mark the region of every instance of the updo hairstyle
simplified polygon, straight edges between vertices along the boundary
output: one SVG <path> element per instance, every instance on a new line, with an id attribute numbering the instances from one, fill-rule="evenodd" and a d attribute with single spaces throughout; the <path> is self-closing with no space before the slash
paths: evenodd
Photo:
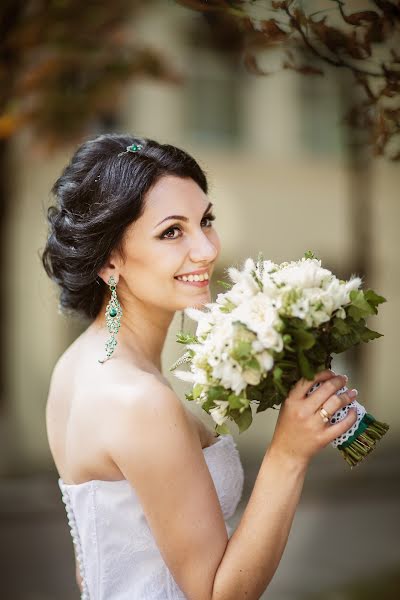
<path id="1" fill-rule="evenodd" d="M 125 229 L 143 214 L 145 206 L 145 195 L 162 176 L 171 175 L 193 179 L 207 195 L 208 186 L 205 174 L 193 157 L 173 145 L 159 143 L 151 139 L 119 134 L 105 134 L 81 144 L 51 190 L 57 202 L 46 210 L 49 232 L 41 259 L 46 273 L 60 288 L 59 310 L 66 314 L 71 313 L 92 320 L 99 314 L 108 287 L 97 274 L 106 262 L 112 250 L 118 251 L 123 259 L 122 243 Z M 136 152 L 125 152 L 129 145 L 140 144 L 144 147 Z"/>

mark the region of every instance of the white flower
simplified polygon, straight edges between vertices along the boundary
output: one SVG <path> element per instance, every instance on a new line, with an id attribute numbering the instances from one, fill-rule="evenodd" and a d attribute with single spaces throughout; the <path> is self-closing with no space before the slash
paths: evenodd
<path id="1" fill-rule="evenodd" d="M 242 375 L 244 380 L 247 384 L 254 385 L 258 385 L 260 382 L 262 373 L 260 371 L 253 369 L 245 369 Z"/>
<path id="2" fill-rule="evenodd" d="M 237 305 L 258 293 L 260 290 L 252 275 L 247 273 L 243 273 L 239 281 L 233 285 L 233 287 L 228 291 L 222 294 L 219 294 L 217 298 L 217 302 L 222 303 L 223 299 L 227 299 Z"/>
<path id="3" fill-rule="evenodd" d="M 243 379 L 241 366 L 237 362 L 230 359 L 230 360 L 221 362 L 213 367 L 212 374 L 213 378 L 220 380 L 221 385 L 227 389 L 232 389 L 238 396 L 246 386 L 245 380 Z"/>
<path id="4" fill-rule="evenodd" d="M 257 359 L 260 363 L 263 369 L 268 372 L 272 369 L 274 362 L 272 355 L 267 351 L 266 350 L 261 353 L 257 355 Z"/>
<path id="5" fill-rule="evenodd" d="M 201 321 L 205 318 L 207 317 L 208 313 L 194 307 L 186 307 L 184 310 L 184 314 L 193 320 L 197 321 Z"/>
<path id="6" fill-rule="evenodd" d="M 331 271 L 321 267 L 321 261 L 316 259 L 303 259 L 300 261 L 292 262 L 279 269 L 273 276 L 274 280 L 278 283 L 282 283 L 294 287 L 305 288 L 320 287 L 325 281 L 329 281 L 333 277 Z"/>
<path id="7" fill-rule="evenodd" d="M 175 369 L 174 374 L 179 380 L 190 382 L 195 384 L 195 379 L 194 374 L 188 371 L 176 370 Z"/>
<path id="8" fill-rule="evenodd" d="M 243 271 L 250 274 L 252 271 L 256 271 L 256 264 L 253 258 L 249 257 L 250 258 L 245 259 L 243 267 Z"/>
<path id="9" fill-rule="evenodd" d="M 229 405 L 229 401 L 219 400 L 215 400 L 214 402 L 217 406 L 210 409 L 210 413 L 213 419 L 218 425 L 222 425 L 228 418 L 226 415 L 226 412 Z"/>
<path id="10" fill-rule="evenodd" d="M 342 308 L 340 308 L 336 313 L 336 315 L 335 316 L 339 318 L 344 319 L 346 318 L 346 313 L 344 309 Z"/>
<path id="11" fill-rule="evenodd" d="M 273 350 L 280 353 L 283 348 L 283 339 L 281 334 L 271 327 L 266 326 L 265 328 L 260 329 L 259 334 L 258 332 L 258 337 L 264 348 Z"/>

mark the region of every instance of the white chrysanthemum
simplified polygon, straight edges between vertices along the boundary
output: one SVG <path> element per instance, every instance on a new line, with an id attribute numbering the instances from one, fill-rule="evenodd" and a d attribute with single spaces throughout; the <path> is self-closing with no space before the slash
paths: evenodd
<path id="1" fill-rule="evenodd" d="M 281 336 L 274 328 L 280 320 L 277 310 L 273 307 L 270 301 L 264 294 L 260 292 L 249 300 L 243 303 L 234 309 L 231 314 L 233 319 L 238 320 L 257 335 L 264 348 L 270 348 L 279 351 L 283 348 L 283 342 Z"/>
<path id="2" fill-rule="evenodd" d="M 270 297 L 271 302 L 278 310 L 281 306 L 281 291 L 274 279 L 274 273 L 264 272 L 262 278 L 263 292 L 269 299 Z"/>
<path id="3" fill-rule="evenodd" d="M 231 359 L 221 362 L 213 367 L 212 374 L 213 378 L 220 380 L 221 385 L 227 389 L 232 389 L 238 396 L 246 386 L 246 383 L 242 375 L 242 370 L 239 364 Z"/>
<path id="4" fill-rule="evenodd" d="M 300 261 L 292 262 L 281 268 L 272 276 L 277 283 L 288 285 L 292 287 L 303 288 L 321 287 L 322 284 L 331 280 L 333 276 L 331 271 L 321 267 L 321 261 L 316 259 L 303 259 Z"/>
<path id="5" fill-rule="evenodd" d="M 228 418 L 226 414 L 227 409 L 229 405 L 229 401 L 219 400 L 215 400 L 214 402 L 217 406 L 210 409 L 210 413 L 213 419 L 218 425 L 222 425 Z"/>
<path id="6" fill-rule="evenodd" d="M 252 275 L 246 273 L 242 273 L 240 278 L 238 282 L 234 284 L 232 288 L 223 294 L 219 294 L 217 298 L 217 302 L 223 304 L 225 299 L 230 301 L 237 305 L 250 298 L 259 292 L 259 288 Z"/>

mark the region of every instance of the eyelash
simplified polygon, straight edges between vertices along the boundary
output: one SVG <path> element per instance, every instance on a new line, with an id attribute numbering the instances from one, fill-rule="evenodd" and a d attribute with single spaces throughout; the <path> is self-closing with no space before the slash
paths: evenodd
<path id="1" fill-rule="evenodd" d="M 171 238 L 165 237 L 168 232 L 176 230 L 177 228 L 180 232 L 181 230 L 182 229 L 178 226 L 173 226 L 169 228 L 158 238 L 162 239 L 166 239 L 173 240 L 178 239 L 177 237 L 173 238 Z M 206 219 L 210 220 L 211 222 L 215 220 L 216 216 L 212 214 L 208 214 L 210 215 L 205 215 L 202 220 L 202 221 Z M 208 226 L 211 227 L 211 225 Z"/>

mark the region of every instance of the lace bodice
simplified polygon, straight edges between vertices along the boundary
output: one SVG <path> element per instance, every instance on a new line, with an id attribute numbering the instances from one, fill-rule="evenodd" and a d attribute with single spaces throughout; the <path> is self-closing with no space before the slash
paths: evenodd
<path id="1" fill-rule="evenodd" d="M 112 481 L 94 480 L 78 484 L 65 484 L 60 477 L 58 481 L 68 517 L 68 521 L 83 582 L 82 600 L 184 600 L 185 598 L 161 556 L 134 489 L 127 480 Z M 243 491 L 244 475 L 239 453 L 232 435 L 219 436 L 216 442 L 202 450 L 216 489 L 223 514 L 228 536 L 233 532 L 226 522 L 235 512 Z"/>

